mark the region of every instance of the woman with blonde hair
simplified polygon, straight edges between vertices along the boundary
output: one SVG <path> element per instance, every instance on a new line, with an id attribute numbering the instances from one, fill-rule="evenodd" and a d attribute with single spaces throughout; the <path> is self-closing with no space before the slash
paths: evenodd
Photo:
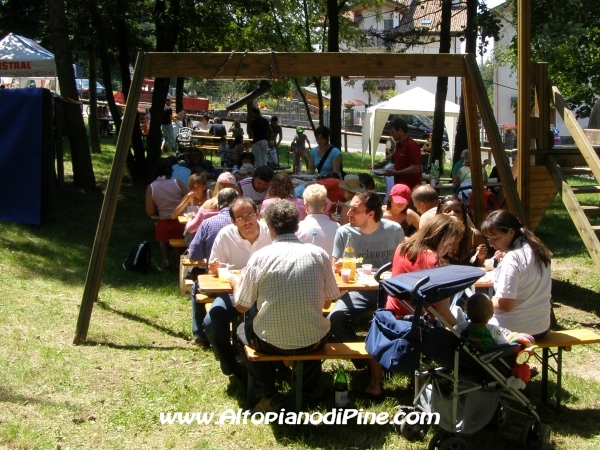
<path id="1" fill-rule="evenodd" d="M 398 245 L 393 258 L 392 267 L 392 276 L 407 273 L 414 272 L 447 264 L 445 257 L 456 241 L 461 239 L 464 233 L 464 224 L 444 214 L 437 214 L 416 231 L 413 235 L 404 242 Z M 378 397 L 381 393 L 381 382 L 382 366 L 373 359 L 370 361 L 371 371 L 371 381 L 364 393 Z M 385 308 L 391 310 L 398 319 L 412 313 L 403 306 L 396 298 L 388 296 Z M 452 325 L 456 325 L 456 320 L 450 311 L 448 298 L 432 305 L 441 316 Z"/>

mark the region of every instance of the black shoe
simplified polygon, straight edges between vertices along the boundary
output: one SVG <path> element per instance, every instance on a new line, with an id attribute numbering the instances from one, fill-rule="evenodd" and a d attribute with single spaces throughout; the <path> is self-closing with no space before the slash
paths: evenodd
<path id="1" fill-rule="evenodd" d="M 206 337 L 198 337 L 193 339 L 192 338 L 191 344 L 196 345 L 204 349 L 210 349 L 211 346 L 210 343 Z"/>

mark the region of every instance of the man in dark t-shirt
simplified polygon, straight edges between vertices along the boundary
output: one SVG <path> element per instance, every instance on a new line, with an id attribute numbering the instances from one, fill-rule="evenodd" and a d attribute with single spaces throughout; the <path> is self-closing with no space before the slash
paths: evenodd
<path id="1" fill-rule="evenodd" d="M 267 164 L 268 142 L 270 140 L 272 133 L 271 127 L 269 121 L 265 118 L 261 116 L 260 110 L 256 107 L 252 107 L 250 110 L 250 116 L 252 120 L 249 123 L 247 130 L 249 135 L 252 139 L 252 152 L 255 156 L 255 167 L 257 168 Z"/>
<path id="2" fill-rule="evenodd" d="M 222 120 L 219 118 L 215 118 L 214 123 L 210 126 L 209 131 L 209 135 L 220 137 L 224 137 L 227 135 L 227 131 L 226 126 L 222 124 Z"/>
<path id="3" fill-rule="evenodd" d="M 173 111 L 171 105 L 172 101 L 171 98 L 167 98 L 165 104 L 163 111 L 161 122 L 161 130 L 164 138 L 164 142 L 163 151 L 168 152 L 174 151 L 176 146 L 175 137 L 172 123 L 172 119 Z"/>

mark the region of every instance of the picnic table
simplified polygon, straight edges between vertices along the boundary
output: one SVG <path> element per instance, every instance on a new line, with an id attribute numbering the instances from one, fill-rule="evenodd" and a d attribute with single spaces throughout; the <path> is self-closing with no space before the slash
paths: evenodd
<path id="1" fill-rule="evenodd" d="M 224 282 L 220 281 L 217 275 L 209 274 L 202 274 L 198 276 L 198 281 L 201 291 L 208 295 L 227 293 L 231 293 L 232 290 L 228 282 Z M 355 290 L 359 290 L 374 291 L 379 289 L 379 283 L 371 276 L 359 276 L 356 281 L 347 282 L 343 282 L 340 273 L 335 274 L 336 283 L 339 289 L 344 291 Z M 488 272 L 481 280 L 475 283 L 475 287 L 488 288 L 493 286 L 493 277 L 492 272 Z M 384 279 L 392 275 L 390 272 L 384 272 L 381 278 Z"/>
<path id="2" fill-rule="evenodd" d="M 202 274 L 198 276 L 198 283 L 201 291 L 208 295 L 227 293 L 232 293 L 232 290 L 228 282 L 222 282 L 216 275 L 208 274 Z M 341 278 L 340 274 L 335 273 L 335 276 L 337 285 L 340 290 L 378 290 L 379 284 L 371 277 L 361 277 L 355 282 L 344 283 Z"/>

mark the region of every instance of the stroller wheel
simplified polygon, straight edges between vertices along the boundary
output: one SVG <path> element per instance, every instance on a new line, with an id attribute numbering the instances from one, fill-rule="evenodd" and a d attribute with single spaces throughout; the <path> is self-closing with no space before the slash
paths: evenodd
<path id="1" fill-rule="evenodd" d="M 529 449 L 530 445 L 535 441 L 538 434 L 539 426 L 535 421 L 528 421 L 525 426 L 522 430 L 520 434 L 519 439 L 520 448 L 524 450 Z"/>
<path id="2" fill-rule="evenodd" d="M 493 417 L 489 425 L 491 429 L 497 430 L 501 430 L 505 428 L 508 422 L 508 412 L 507 408 L 503 405 L 499 404 Z"/>
<path id="3" fill-rule="evenodd" d="M 440 450 L 468 450 L 468 446 L 465 440 L 457 436 L 453 436 L 448 438 L 441 443 Z"/>
<path id="4" fill-rule="evenodd" d="M 429 425 L 423 424 L 415 424 L 411 425 L 405 422 L 400 425 L 400 433 L 406 440 L 411 441 L 419 441 L 423 439 L 427 434 L 429 430 Z"/>
<path id="5" fill-rule="evenodd" d="M 452 435 L 444 431 L 437 431 L 434 435 L 430 441 L 428 446 L 428 450 L 440 450 L 443 442 L 447 439 L 451 437 L 452 437 Z"/>
<path id="6" fill-rule="evenodd" d="M 551 432 L 550 426 L 546 424 L 540 423 L 539 428 L 539 433 L 535 442 L 536 444 L 536 450 L 547 450 L 550 445 L 550 430 Z"/>

